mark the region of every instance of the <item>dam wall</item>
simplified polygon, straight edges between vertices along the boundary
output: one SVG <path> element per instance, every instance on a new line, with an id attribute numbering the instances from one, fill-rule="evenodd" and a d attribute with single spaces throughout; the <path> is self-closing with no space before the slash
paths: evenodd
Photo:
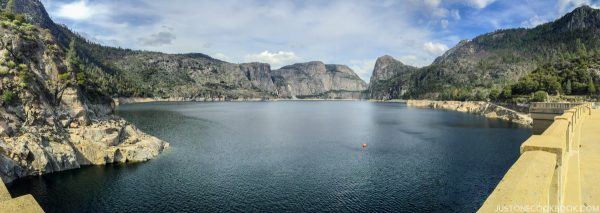
<path id="1" fill-rule="evenodd" d="M 580 158 L 580 151 L 588 146 L 581 147 L 581 141 L 597 143 L 595 139 L 587 140 L 586 136 L 599 132 L 596 127 L 600 128 L 600 123 L 596 123 L 596 120 L 591 120 L 593 113 L 600 113 L 593 110 L 592 103 L 582 103 L 572 107 L 558 116 L 553 117 L 552 123 L 539 135 L 533 135 L 522 144 L 520 148 L 521 155 L 483 204 L 479 211 L 484 212 L 563 212 L 580 211 L 573 208 L 584 208 L 591 203 L 583 202 L 587 198 L 583 195 L 590 184 L 584 184 L 581 165 L 587 163 L 585 158 Z M 590 199 L 600 201 L 600 197 L 594 197 Z M 596 155 L 600 153 L 590 153 Z M 582 132 L 583 128 L 587 130 Z"/>

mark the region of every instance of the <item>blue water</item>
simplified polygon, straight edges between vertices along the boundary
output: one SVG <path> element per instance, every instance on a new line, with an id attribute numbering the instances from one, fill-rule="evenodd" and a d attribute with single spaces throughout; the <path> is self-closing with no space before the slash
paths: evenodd
<path id="1" fill-rule="evenodd" d="M 18 180 L 9 187 L 14 195 L 33 194 L 47 212 L 210 212 L 237 211 L 280 212 L 284 211 L 337 212 L 391 211 L 396 212 L 472 212 L 477 210 L 518 156 L 519 146 L 530 134 L 530 130 L 502 122 L 462 113 L 409 108 L 400 103 L 339 102 L 178 103 L 154 103 L 119 106 L 118 114 L 137 125 L 141 129 L 171 143 L 172 148 L 156 159 L 143 164 L 98 166 Z M 362 143 L 369 144 L 365 149 L 361 148 Z"/>

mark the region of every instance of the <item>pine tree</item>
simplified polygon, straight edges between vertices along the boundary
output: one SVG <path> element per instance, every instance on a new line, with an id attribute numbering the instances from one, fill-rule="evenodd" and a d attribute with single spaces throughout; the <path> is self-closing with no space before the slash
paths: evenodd
<path id="1" fill-rule="evenodd" d="M 15 5 L 14 0 L 9 0 L 6 5 L 5 10 L 9 12 L 14 13 L 15 11 Z"/>
<path id="2" fill-rule="evenodd" d="M 583 56 L 587 55 L 587 49 L 584 43 L 582 43 L 580 39 L 576 39 L 576 43 L 575 48 L 576 46 L 576 52 L 578 56 Z"/>
<path id="3" fill-rule="evenodd" d="M 566 95 L 570 95 L 572 92 L 572 85 L 571 80 L 569 80 L 566 82 L 565 89 L 565 93 Z"/>
<path id="4" fill-rule="evenodd" d="M 588 91 L 590 95 L 594 95 L 596 92 L 596 88 L 594 83 L 593 80 L 590 80 L 588 83 Z"/>
<path id="5" fill-rule="evenodd" d="M 66 60 L 67 58 L 67 66 L 68 72 L 72 73 L 76 73 L 78 72 L 79 64 L 79 60 L 77 55 L 76 44 L 75 40 L 73 39 L 72 39 L 69 45 L 69 51 L 68 49 Z"/>

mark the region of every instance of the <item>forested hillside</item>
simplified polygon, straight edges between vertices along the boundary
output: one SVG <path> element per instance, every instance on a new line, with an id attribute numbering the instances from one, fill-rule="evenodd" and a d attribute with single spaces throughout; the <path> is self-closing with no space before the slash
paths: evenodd
<path id="1" fill-rule="evenodd" d="M 406 88 L 406 92 L 399 95 L 390 95 L 390 98 L 418 98 L 472 100 L 484 100 L 488 98 L 492 90 L 500 90 L 526 76 L 541 65 L 557 62 L 564 59 L 571 59 L 579 56 L 584 49 L 586 53 L 597 52 L 600 47 L 600 11 L 587 6 L 582 6 L 567 14 L 555 21 L 541 25 L 531 29 L 515 29 L 499 30 L 495 32 L 479 36 L 469 41 L 465 40 L 436 59 L 431 65 L 421 68 L 412 74 L 389 79 L 387 85 Z M 384 92 L 387 88 L 375 88 Z"/>

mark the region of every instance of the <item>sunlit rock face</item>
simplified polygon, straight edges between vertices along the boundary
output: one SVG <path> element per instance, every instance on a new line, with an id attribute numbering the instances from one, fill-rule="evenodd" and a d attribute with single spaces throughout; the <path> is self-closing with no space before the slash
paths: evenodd
<path id="1" fill-rule="evenodd" d="M 316 98 L 321 97 L 328 97 L 334 93 L 340 93 L 339 98 L 350 97 L 352 94 L 360 96 L 363 91 L 367 89 L 367 84 L 353 71 L 348 67 L 344 65 L 329 65 L 322 62 L 314 61 L 315 62 L 300 63 L 289 65 L 273 71 L 273 78 L 275 83 L 278 87 L 280 97 L 312 97 Z M 333 98 L 338 98 L 338 95 L 332 95 Z"/>
<path id="2" fill-rule="evenodd" d="M 406 65 L 399 61 L 388 55 L 379 57 L 376 61 L 370 81 L 368 93 L 370 98 L 382 100 L 383 99 L 390 99 L 402 97 L 409 87 L 411 82 L 411 74 L 415 72 L 417 68 L 412 66 Z"/>
<path id="3" fill-rule="evenodd" d="M 78 168 L 84 165 L 95 165 L 120 162 L 135 162 L 144 161 L 154 158 L 167 147 L 168 143 L 140 131 L 131 124 L 113 114 L 114 106 L 111 98 L 94 90 L 93 86 L 85 85 L 85 81 L 77 82 L 76 74 L 68 66 L 68 50 L 60 46 L 56 38 L 47 30 L 27 23 L 13 22 L 0 29 L 0 35 L 3 41 L 0 53 L 0 66 L 1 74 L 0 89 L 2 96 L 0 100 L 0 178 L 5 182 L 10 182 L 20 177 L 42 174 Z"/>

